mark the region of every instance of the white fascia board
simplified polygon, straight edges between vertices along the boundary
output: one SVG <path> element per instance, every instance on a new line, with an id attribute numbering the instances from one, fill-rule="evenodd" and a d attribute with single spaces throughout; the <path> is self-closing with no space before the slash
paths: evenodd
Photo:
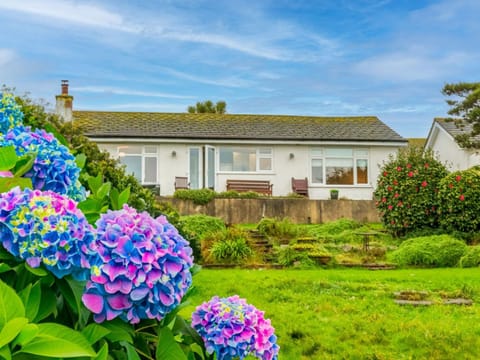
<path id="1" fill-rule="evenodd" d="M 352 141 L 300 141 L 262 140 L 257 140 L 223 139 L 221 140 L 217 139 L 213 140 L 203 139 L 185 139 L 179 138 L 175 139 L 155 138 L 126 138 L 118 137 L 114 138 L 110 137 L 106 138 L 96 137 L 89 137 L 90 140 L 99 143 L 176 143 L 197 144 L 201 143 L 208 144 L 247 144 L 296 145 L 294 146 L 303 145 L 326 145 L 369 146 L 378 146 L 387 147 L 396 146 L 398 147 L 407 146 L 408 142 L 380 142 L 368 141 L 364 142 Z"/>

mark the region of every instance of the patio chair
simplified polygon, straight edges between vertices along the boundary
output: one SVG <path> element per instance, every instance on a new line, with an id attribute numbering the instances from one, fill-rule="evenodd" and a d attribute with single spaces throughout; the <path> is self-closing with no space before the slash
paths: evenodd
<path id="1" fill-rule="evenodd" d="M 189 185 L 188 178 L 186 177 L 179 177 L 177 176 L 176 175 L 174 184 L 175 190 L 184 189 L 189 189 Z"/>
<path id="2" fill-rule="evenodd" d="M 296 179 L 292 177 L 291 181 L 292 185 L 292 191 L 297 194 L 307 197 L 309 196 L 308 191 L 308 180 L 307 178 L 301 179 Z"/>

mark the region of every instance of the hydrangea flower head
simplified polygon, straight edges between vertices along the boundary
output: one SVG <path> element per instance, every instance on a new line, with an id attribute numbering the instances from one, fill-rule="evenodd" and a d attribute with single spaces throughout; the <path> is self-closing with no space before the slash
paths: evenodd
<path id="1" fill-rule="evenodd" d="M 264 312 L 257 309 L 236 295 L 226 298 L 215 296 L 209 301 L 197 307 L 192 316 L 192 326 L 199 334 L 205 342 L 207 353 L 211 354 L 215 353 L 218 360 L 244 359 L 248 354 L 263 360 L 274 360 L 278 358 L 279 347 L 276 342 L 276 337 L 269 319 L 264 319 Z"/>
<path id="2" fill-rule="evenodd" d="M 139 213 L 125 204 L 123 209 L 102 214 L 96 224 L 97 230 L 96 242 L 98 259 L 91 260 L 93 270 L 82 299 L 86 307 L 93 312 L 95 321 L 100 322 L 118 317 L 127 322 L 137 323 L 142 319 L 155 319 L 160 320 L 169 312 L 179 305 L 192 282 L 190 269 L 193 265 L 192 250 L 187 242 L 167 220 L 164 216 L 155 219 L 145 212 Z"/>
<path id="3" fill-rule="evenodd" d="M 22 125 L 24 116 L 19 105 L 17 104 L 13 95 L 6 93 L 0 93 L 0 134 L 4 134 L 10 129 L 14 127 Z"/>
<path id="4" fill-rule="evenodd" d="M 30 152 L 36 153 L 36 158 L 33 167 L 26 173 L 22 176 L 31 178 L 34 189 L 42 190 L 50 190 L 60 194 L 64 194 L 75 200 L 80 201 L 85 199 L 85 190 L 81 185 L 79 181 L 80 170 L 76 164 L 74 156 L 69 152 L 68 148 L 58 142 L 58 140 L 51 134 L 42 129 L 37 129 L 33 132 L 30 127 L 18 126 L 7 131 L 2 140 L 3 146 L 14 145 L 18 157 Z"/>
<path id="5" fill-rule="evenodd" d="M 95 239 L 93 227 L 87 221 L 84 215 L 77 207 L 76 202 L 63 195 L 50 191 L 44 191 L 26 189 L 22 191 L 17 187 L 0 195 L 0 242 L 6 250 L 18 258 L 25 260 L 31 267 L 36 268 L 42 264 L 58 278 L 71 274 L 78 279 L 85 279 L 90 272 L 88 268 L 88 258 L 93 252 L 91 248 Z"/>

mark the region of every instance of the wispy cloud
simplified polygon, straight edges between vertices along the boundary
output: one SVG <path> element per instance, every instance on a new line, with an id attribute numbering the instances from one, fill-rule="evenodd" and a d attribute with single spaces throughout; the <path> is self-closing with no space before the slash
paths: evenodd
<path id="1" fill-rule="evenodd" d="M 14 60 L 15 58 L 15 52 L 10 49 L 0 48 L 0 67 L 2 67 L 8 64 Z"/>
<path id="2" fill-rule="evenodd" d="M 242 88 L 252 86 L 253 82 L 248 80 L 233 76 L 225 78 L 205 77 L 194 75 L 169 68 L 165 67 L 158 68 L 165 73 L 180 79 L 188 80 L 194 82 L 200 83 L 217 86 L 237 88 Z"/>
<path id="3" fill-rule="evenodd" d="M 191 96 L 172 94 L 168 93 L 145 91 L 140 91 L 132 89 L 118 88 L 106 86 L 81 86 L 79 87 L 71 87 L 72 91 L 88 93 L 101 93 L 119 95 L 123 95 L 145 97 L 156 97 L 160 98 L 183 99 L 192 99 L 196 97 Z"/>
<path id="4" fill-rule="evenodd" d="M 0 9 L 13 11 L 32 14 L 32 15 L 60 20 L 80 25 L 114 29 L 129 32 L 140 32 L 141 28 L 137 26 L 132 26 L 132 24 L 127 24 L 122 16 L 99 6 L 70 1 L 60 0 L 45 0 L 40 2 L 35 0 L 24 0 L 20 1 L 14 0 L 2 0 L 0 3 Z"/>

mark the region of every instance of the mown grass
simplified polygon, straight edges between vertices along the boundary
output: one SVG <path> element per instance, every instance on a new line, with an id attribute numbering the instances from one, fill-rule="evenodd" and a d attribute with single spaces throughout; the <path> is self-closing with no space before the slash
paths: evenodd
<path id="1" fill-rule="evenodd" d="M 408 269 L 388 271 L 373 271 L 357 269 L 303 270 L 212 270 L 204 269 L 194 277 L 195 292 L 190 300 L 191 304 L 181 311 L 183 316 L 189 317 L 196 306 L 216 295 L 223 297 L 237 294 L 264 311 L 276 329 L 281 350 L 279 358 L 284 360 L 315 359 L 480 359 L 480 308 L 477 304 L 480 300 L 480 268 L 470 269 Z M 400 306 L 394 303 L 394 292 L 404 290 L 427 290 L 434 305 L 426 307 Z M 442 305 L 443 297 L 467 296 L 475 302 L 472 306 Z"/>

